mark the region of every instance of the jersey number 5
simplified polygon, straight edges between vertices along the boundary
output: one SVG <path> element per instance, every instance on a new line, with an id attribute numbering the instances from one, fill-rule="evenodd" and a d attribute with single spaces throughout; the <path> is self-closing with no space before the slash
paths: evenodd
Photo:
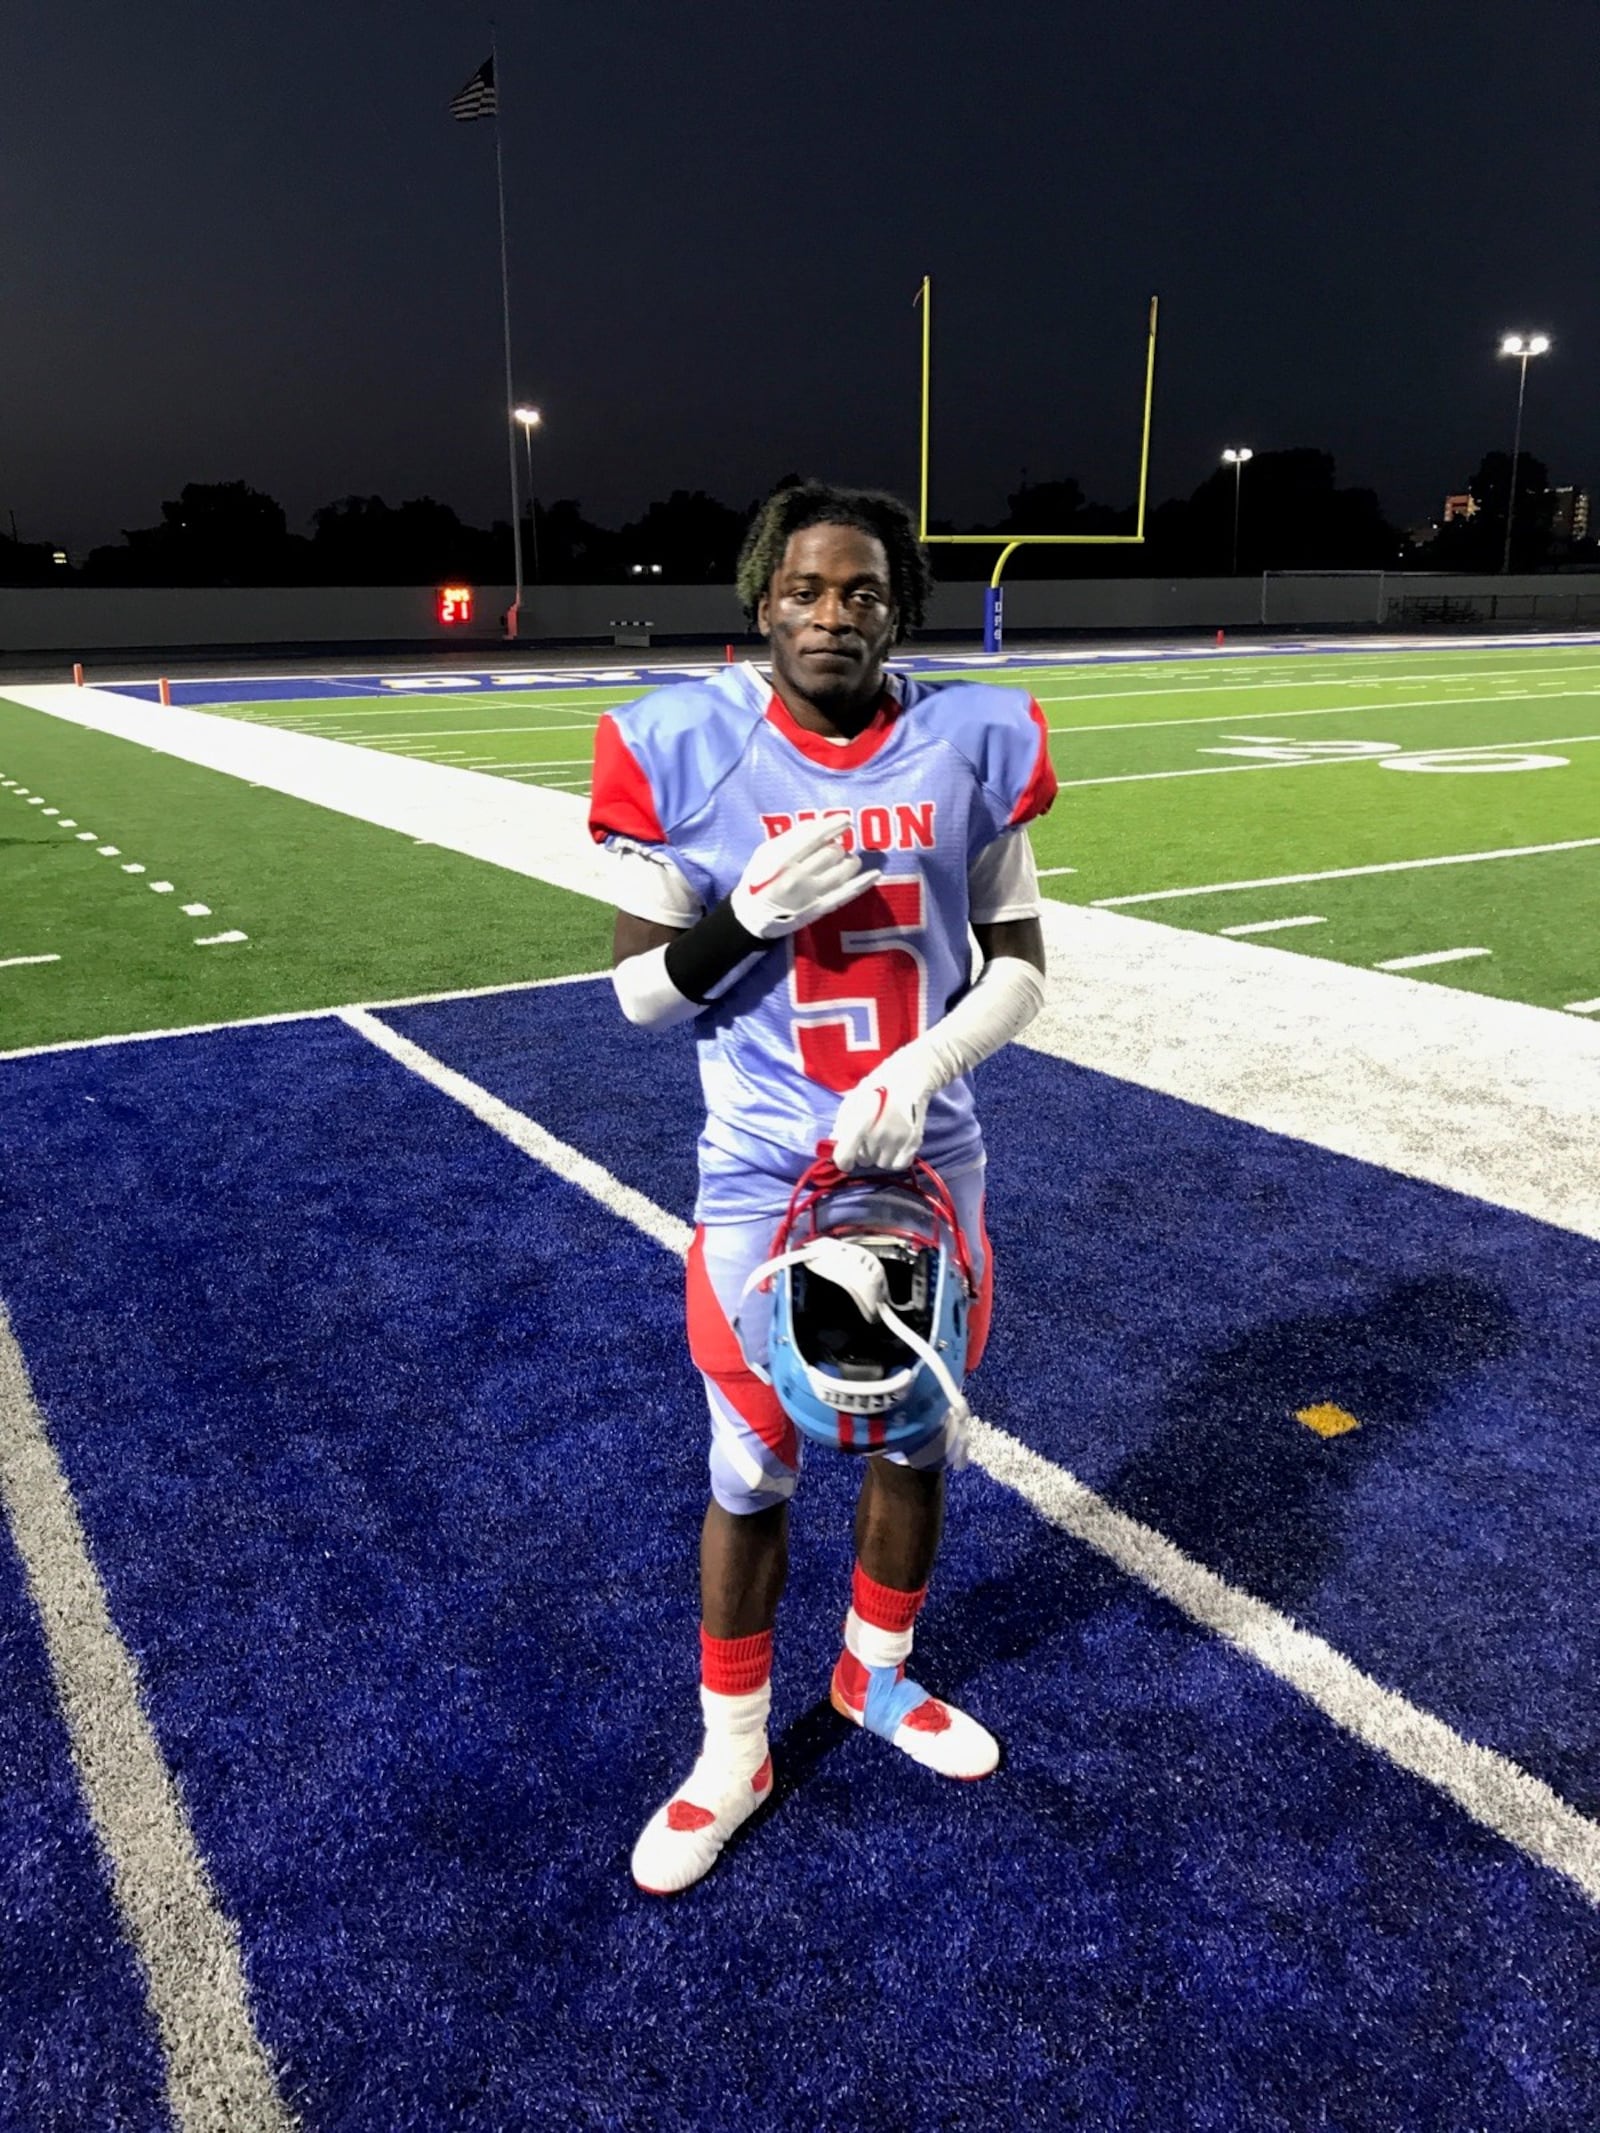
<path id="1" fill-rule="evenodd" d="M 926 1025 L 927 973 L 923 955 L 898 936 L 920 933 L 925 923 L 925 886 L 921 874 L 884 879 L 844 907 L 791 936 L 791 999 L 796 1012 L 794 1031 L 799 1056 L 808 1078 L 842 1095 L 890 1054 L 922 1033 Z"/>

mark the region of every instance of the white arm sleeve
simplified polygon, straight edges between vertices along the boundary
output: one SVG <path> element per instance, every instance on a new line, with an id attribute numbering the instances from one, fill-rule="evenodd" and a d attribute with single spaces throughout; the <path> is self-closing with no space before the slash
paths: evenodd
<path id="1" fill-rule="evenodd" d="M 611 902 L 628 915 L 685 930 L 702 916 L 702 905 L 667 849 L 615 837 L 605 845 L 611 868 Z"/>
<path id="2" fill-rule="evenodd" d="M 968 876 L 971 923 L 976 925 L 1000 923 L 1040 916 L 1041 906 L 1035 859 L 1026 827 L 1006 831 L 990 842 L 970 865 Z"/>
<path id="3" fill-rule="evenodd" d="M 965 1073 L 1017 1036 L 1035 1018 L 1045 999 L 1043 974 L 1023 958 L 999 956 L 987 961 L 978 980 L 944 1017 L 886 1061 L 885 1067 L 902 1067 L 915 1073 L 929 1095 Z"/>
<path id="4" fill-rule="evenodd" d="M 699 1012 L 701 1003 L 686 997 L 676 987 L 665 969 L 666 945 L 629 957 L 612 969 L 613 988 L 625 1017 L 638 1028 L 666 1028 L 690 1020 Z"/>

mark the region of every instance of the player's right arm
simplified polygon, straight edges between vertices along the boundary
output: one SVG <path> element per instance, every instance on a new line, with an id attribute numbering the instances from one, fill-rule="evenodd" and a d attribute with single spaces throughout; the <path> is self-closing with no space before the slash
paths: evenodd
<path id="1" fill-rule="evenodd" d="M 689 1019 L 728 989 L 775 943 L 855 899 L 880 878 L 881 869 L 865 869 L 858 854 L 843 847 L 844 828 L 837 820 L 823 819 L 800 823 L 755 848 L 733 890 L 692 923 L 680 928 L 619 909 L 614 939 L 613 983 L 625 1016 L 640 1027 L 667 1027 Z"/>

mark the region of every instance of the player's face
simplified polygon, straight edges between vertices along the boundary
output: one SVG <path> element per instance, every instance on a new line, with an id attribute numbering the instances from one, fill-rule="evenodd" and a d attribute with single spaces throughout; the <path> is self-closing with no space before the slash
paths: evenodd
<path id="1" fill-rule="evenodd" d="M 859 724 L 869 715 L 882 691 L 883 663 L 896 632 L 888 557 L 881 541 L 858 527 L 820 523 L 793 534 L 758 612 L 758 626 L 769 641 L 775 686 L 792 713 L 810 709 L 834 726 Z"/>

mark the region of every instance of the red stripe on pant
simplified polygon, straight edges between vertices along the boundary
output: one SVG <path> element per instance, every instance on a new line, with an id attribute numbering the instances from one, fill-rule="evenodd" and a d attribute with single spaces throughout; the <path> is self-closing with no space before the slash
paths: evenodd
<path id="1" fill-rule="evenodd" d="M 980 1201 L 978 1223 L 984 1261 L 984 1270 L 980 1281 L 978 1295 L 974 1298 L 969 1313 L 966 1367 L 969 1372 L 978 1365 L 985 1349 L 991 1325 L 994 1294 L 994 1256 L 984 1217 L 984 1203 Z"/>
<path id="2" fill-rule="evenodd" d="M 686 1262 L 686 1307 L 691 1360 L 714 1384 L 760 1440 L 786 1467 L 798 1467 L 798 1442 L 795 1429 L 772 1388 L 751 1370 L 715 1291 L 705 1262 L 704 1229 L 701 1225 L 695 1231 Z"/>

